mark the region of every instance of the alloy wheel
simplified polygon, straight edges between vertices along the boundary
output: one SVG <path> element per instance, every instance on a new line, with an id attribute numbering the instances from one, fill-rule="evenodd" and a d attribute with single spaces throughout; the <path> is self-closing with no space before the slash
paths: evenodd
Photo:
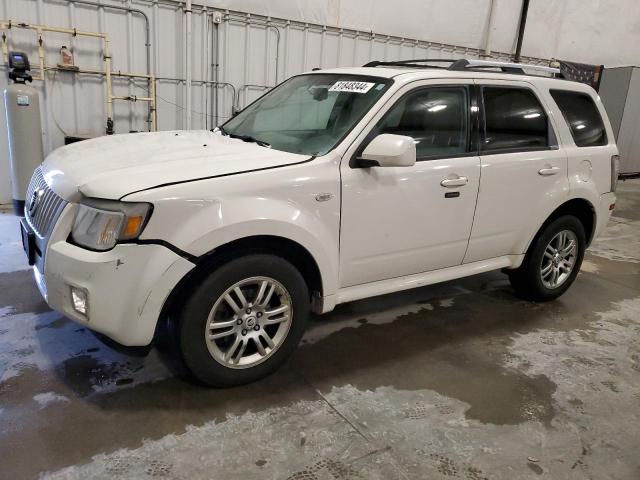
<path id="1" fill-rule="evenodd" d="M 274 354 L 285 340 L 291 326 L 293 315 L 293 307 L 290 294 L 281 283 L 272 278 L 260 276 L 241 280 L 227 289 L 216 301 L 208 316 L 205 329 L 205 338 L 208 350 L 216 361 L 229 368 L 248 368 L 258 365 Z"/>
<path id="2" fill-rule="evenodd" d="M 556 234 L 545 248 L 541 263 L 540 272 L 541 279 L 544 286 L 549 289 L 555 289 L 561 286 L 570 276 L 575 266 L 578 249 L 578 239 L 574 232 L 570 230 L 563 230 Z"/>

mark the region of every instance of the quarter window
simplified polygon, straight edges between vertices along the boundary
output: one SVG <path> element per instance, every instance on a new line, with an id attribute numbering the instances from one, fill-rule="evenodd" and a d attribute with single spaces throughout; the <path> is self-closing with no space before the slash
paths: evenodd
<path id="1" fill-rule="evenodd" d="M 535 95 L 531 90 L 523 88 L 501 87 L 483 87 L 482 91 L 484 106 L 484 138 L 482 146 L 482 151 L 510 151 L 544 149 L 549 146 L 550 131 L 547 117 L 542 106 Z"/>
<path id="2" fill-rule="evenodd" d="M 582 93 L 560 90 L 551 90 L 550 93 L 557 104 L 570 128 L 574 142 L 579 147 L 601 146 L 608 144 L 606 132 L 603 121 L 593 100 L 589 95 Z"/>
<path id="3" fill-rule="evenodd" d="M 416 153 L 418 159 L 433 157 L 453 156 L 467 152 L 469 124 L 468 115 L 468 93 L 466 87 L 435 87 L 422 89 L 409 94 L 400 100 L 385 116 L 378 125 L 376 133 L 381 134 L 385 133 L 409 136 L 413 138 L 416 144 Z"/>

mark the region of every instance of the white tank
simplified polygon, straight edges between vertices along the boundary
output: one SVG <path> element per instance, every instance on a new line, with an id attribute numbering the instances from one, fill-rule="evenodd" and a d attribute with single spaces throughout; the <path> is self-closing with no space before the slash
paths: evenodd
<path id="1" fill-rule="evenodd" d="M 6 114 L 10 157 L 13 204 L 16 215 L 23 216 L 24 212 L 26 190 L 35 169 L 43 160 L 42 132 L 40 115 L 39 96 L 37 90 L 23 83 L 16 83 L 8 86 L 4 91 L 4 98 Z"/>

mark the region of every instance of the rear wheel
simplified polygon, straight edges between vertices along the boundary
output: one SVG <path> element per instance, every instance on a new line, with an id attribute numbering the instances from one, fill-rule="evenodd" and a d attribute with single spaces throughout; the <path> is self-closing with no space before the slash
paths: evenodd
<path id="1" fill-rule="evenodd" d="M 187 366 L 197 379 L 210 386 L 225 387 L 251 382 L 273 372 L 294 350 L 303 333 L 309 313 L 309 293 L 303 277 L 295 267 L 280 257 L 263 254 L 242 257 L 225 264 L 216 270 L 200 284 L 186 302 L 178 325 L 180 350 Z"/>
<path id="2" fill-rule="evenodd" d="M 521 266 L 517 270 L 507 271 L 512 285 L 518 295 L 524 298 L 537 301 L 547 301 L 555 299 L 561 295 L 571 286 L 579 271 L 584 255 L 586 244 L 584 228 L 582 224 L 576 217 L 567 215 L 558 218 L 551 222 L 536 238 L 530 247 Z"/>

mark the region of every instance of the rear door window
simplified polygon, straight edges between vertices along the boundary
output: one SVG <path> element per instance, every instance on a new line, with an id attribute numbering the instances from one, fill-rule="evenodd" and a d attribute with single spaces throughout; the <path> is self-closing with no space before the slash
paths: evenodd
<path id="1" fill-rule="evenodd" d="M 550 93 L 557 104 L 570 128 L 574 142 L 579 147 L 603 146 L 608 143 L 605 126 L 601 116 L 593 100 L 588 94 L 563 90 L 551 90 Z"/>
<path id="2" fill-rule="evenodd" d="M 552 136 L 545 111 L 534 93 L 527 88 L 482 86 L 482 94 L 484 113 L 484 137 L 481 143 L 481 150 L 485 152 L 498 153 L 505 153 L 513 151 L 523 151 L 545 149 L 551 145 L 550 138 Z"/>

